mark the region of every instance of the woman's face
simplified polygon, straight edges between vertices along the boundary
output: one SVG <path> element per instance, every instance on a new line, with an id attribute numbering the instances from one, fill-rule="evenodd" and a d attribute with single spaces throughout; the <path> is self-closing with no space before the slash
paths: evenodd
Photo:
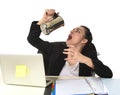
<path id="1" fill-rule="evenodd" d="M 80 27 L 77 27 L 72 30 L 71 31 L 67 39 L 66 44 L 69 45 L 76 45 L 74 46 L 78 45 L 81 45 L 87 43 L 87 39 L 85 37 L 85 32 L 83 27 L 79 26 Z"/>

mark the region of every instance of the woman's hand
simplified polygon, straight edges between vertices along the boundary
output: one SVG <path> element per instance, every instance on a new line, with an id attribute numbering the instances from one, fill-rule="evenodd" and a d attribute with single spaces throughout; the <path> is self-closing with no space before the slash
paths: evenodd
<path id="1" fill-rule="evenodd" d="M 80 52 L 80 51 L 76 49 L 73 45 L 68 45 L 68 49 L 64 49 L 64 52 L 63 53 L 68 55 L 67 58 L 64 59 L 67 61 L 72 65 L 74 65 L 78 62 L 83 63 L 87 65 L 92 68 L 94 68 L 94 66 L 91 59 L 90 58 L 85 56 L 81 53 Z"/>
<path id="2" fill-rule="evenodd" d="M 53 19 L 54 13 L 55 13 L 55 9 L 46 9 L 42 18 L 37 24 L 39 25 L 48 21 L 52 19 Z"/>

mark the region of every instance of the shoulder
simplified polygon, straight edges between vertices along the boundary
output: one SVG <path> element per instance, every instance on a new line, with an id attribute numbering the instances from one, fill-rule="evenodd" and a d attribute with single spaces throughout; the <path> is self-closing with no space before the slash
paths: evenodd
<path id="1" fill-rule="evenodd" d="M 53 45 L 58 46 L 66 46 L 66 43 L 64 42 L 51 42 Z"/>
<path id="2" fill-rule="evenodd" d="M 66 49 L 66 43 L 64 42 L 45 42 L 50 45 L 47 45 L 47 48 L 50 50 L 55 52 L 56 51 L 61 51 L 62 49 L 62 52 L 65 47 Z M 38 53 L 42 52 L 40 51 L 42 50 L 38 50 Z"/>
<path id="3" fill-rule="evenodd" d="M 51 45 L 52 43 L 54 50 L 56 47 L 57 51 L 59 49 L 63 49 L 67 47 L 66 44 L 66 42 L 51 42 Z"/>
<path id="4" fill-rule="evenodd" d="M 97 56 L 97 53 L 95 45 L 93 43 L 89 43 L 91 44 L 86 45 L 82 51 L 83 54 L 89 56 Z"/>

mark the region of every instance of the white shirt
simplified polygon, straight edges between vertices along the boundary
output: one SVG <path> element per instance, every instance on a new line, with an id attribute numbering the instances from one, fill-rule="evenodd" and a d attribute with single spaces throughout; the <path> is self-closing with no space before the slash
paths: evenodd
<path id="1" fill-rule="evenodd" d="M 61 71 L 59 76 L 79 76 L 79 62 L 75 63 L 77 64 L 71 66 L 67 61 L 66 62 L 62 70 Z"/>

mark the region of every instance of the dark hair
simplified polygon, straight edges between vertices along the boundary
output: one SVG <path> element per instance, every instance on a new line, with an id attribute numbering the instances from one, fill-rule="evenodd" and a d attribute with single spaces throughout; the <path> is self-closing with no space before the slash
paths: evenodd
<path id="1" fill-rule="evenodd" d="M 92 35 L 89 28 L 85 26 L 82 25 L 81 27 L 83 27 L 85 32 L 85 38 L 89 41 L 87 42 L 88 44 L 91 43 L 93 38 L 92 39 Z"/>
<path id="2" fill-rule="evenodd" d="M 80 26 L 84 28 L 85 33 L 85 37 L 88 41 L 84 48 L 83 47 L 82 53 L 85 55 L 90 57 L 91 55 L 92 54 L 93 57 L 93 53 L 93 51 L 95 55 L 96 53 L 96 57 L 97 55 L 96 48 L 95 47 L 93 43 L 92 42 L 92 38 L 93 40 L 92 35 L 89 28 L 85 26 Z M 91 54 L 90 52 L 91 52 L 92 52 Z"/>

